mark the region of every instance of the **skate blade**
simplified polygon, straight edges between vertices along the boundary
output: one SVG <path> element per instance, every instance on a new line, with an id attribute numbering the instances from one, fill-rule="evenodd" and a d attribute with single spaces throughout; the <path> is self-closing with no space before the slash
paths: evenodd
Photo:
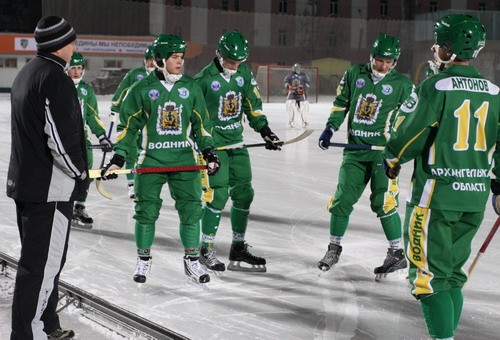
<path id="1" fill-rule="evenodd" d="M 396 271 L 388 273 L 380 274 L 376 274 L 375 281 L 380 283 L 381 282 L 382 282 L 402 281 L 408 278 L 408 269 L 404 269 L 396 270 Z"/>
<path id="2" fill-rule="evenodd" d="M 320 270 L 318 274 L 318 277 L 322 277 L 324 275 L 328 272 L 330 268 L 326 267 L 322 267 L 324 268 L 320 268 Z"/>
<path id="3" fill-rule="evenodd" d="M 211 273 L 209 274 L 214 274 L 215 276 L 220 277 L 224 276 L 224 271 L 220 271 L 211 269 L 210 268 L 206 268 L 207 272 Z"/>
<path id="4" fill-rule="evenodd" d="M 230 261 L 229 265 L 228 265 L 227 269 L 232 271 L 253 272 L 266 272 L 267 270 L 266 266 L 264 265 L 257 265 L 247 264 L 251 266 L 252 267 L 247 267 L 241 266 L 242 261 Z M 246 264 L 248 263 L 244 262 L 242 262 Z"/>
<path id="5" fill-rule="evenodd" d="M 71 225 L 72 227 L 89 230 L 90 229 L 92 229 L 93 225 L 88 223 L 84 223 L 80 221 L 76 220 L 72 220 Z"/>
<path id="6" fill-rule="evenodd" d="M 209 291 L 209 282 L 205 283 L 201 283 L 199 282 L 194 278 L 190 277 L 186 277 L 186 283 L 191 285 L 197 288 L 201 288 L 206 291 Z"/>

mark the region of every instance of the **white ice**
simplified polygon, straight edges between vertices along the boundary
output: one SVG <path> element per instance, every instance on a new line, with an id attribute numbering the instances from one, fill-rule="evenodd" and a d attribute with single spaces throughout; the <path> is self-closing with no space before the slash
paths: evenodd
<path id="1" fill-rule="evenodd" d="M 342 150 L 337 148 L 323 151 L 318 148 L 317 141 L 329 114 L 332 98 L 323 98 L 320 103 L 310 105 L 310 127 L 317 130 L 306 140 L 285 147 L 279 152 L 258 148 L 249 149 L 252 161 L 255 195 L 246 237 L 253 253 L 267 259 L 268 273 L 225 272 L 221 277 L 211 275 L 210 290 L 206 291 L 186 284 L 182 262 L 183 250 L 180 242 L 178 217 L 166 187 L 163 192 L 163 205 L 157 225 L 153 253 L 153 267 L 147 282 L 139 290 L 132 279 L 136 258 L 134 236 L 133 203 L 128 197 L 125 177 L 103 183 L 105 188 L 115 196 L 112 201 L 100 196 L 92 183 L 86 207 L 95 221 L 93 230 L 72 229 L 68 258 L 60 279 L 193 339 L 427 339 L 427 334 L 417 301 L 411 297 L 408 284 L 404 279 L 379 283 L 374 281 L 373 268 L 382 264 L 387 250 L 387 244 L 378 219 L 370 210 L 368 188 L 356 205 L 343 243 L 343 251 L 339 264 L 319 278 L 316 263 L 325 253 L 329 240 L 329 214 L 325 208 L 336 187 L 339 166 L 342 160 Z M 500 339 L 500 295 L 497 289 L 500 276 L 500 235 L 497 235 L 481 259 L 464 291 L 465 303 L 461 322 L 455 339 Z M 5 196 L 5 187 L 0 192 L 1 251 L 18 259 L 20 248 L 13 201 Z M 10 105 L 7 94 L 0 97 L 0 155 L 4 162 L 0 169 L 1 184 L 5 185 L 10 149 Z M 272 129 L 282 139 L 289 139 L 301 133 L 303 129 L 286 127 L 287 117 L 284 103 L 263 105 Z M 63 327 L 70 325 L 76 331 L 78 339 L 108 339 L 114 336 L 80 322 L 72 311 L 62 311 Z M 0 276 L 0 339 L 8 339 L 10 332 L 10 289 L 4 289 L 9 283 Z M 226 265 L 231 240 L 228 202 L 216 240 L 217 255 Z M 496 216 L 488 203 L 482 227 L 474 241 L 468 267 L 494 223 Z M 410 163 L 403 166 L 401 178 L 400 213 L 404 215 L 404 206 L 412 167 Z M 110 96 L 98 97 L 102 120 L 108 125 Z M 261 142 L 260 135 L 246 128 L 245 143 Z M 332 137 L 334 141 L 345 142 L 345 126 Z M 100 151 L 95 151 L 95 165 L 99 164 L 101 157 Z"/>

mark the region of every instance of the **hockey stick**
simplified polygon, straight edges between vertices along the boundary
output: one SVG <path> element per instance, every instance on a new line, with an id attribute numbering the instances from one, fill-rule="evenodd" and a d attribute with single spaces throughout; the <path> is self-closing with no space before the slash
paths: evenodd
<path id="1" fill-rule="evenodd" d="M 233 149 L 245 148 L 258 147 L 266 146 L 266 143 L 246 144 L 240 143 L 236 144 L 214 148 L 214 150 L 219 151 Z M 306 138 L 315 131 L 311 129 L 307 129 L 300 135 L 292 139 L 285 141 L 274 141 L 275 144 L 283 145 L 295 143 L 301 140 Z M 96 145 L 91 145 L 87 148 L 94 149 L 103 149 L 107 147 L 103 145 L 98 144 Z"/>
<path id="2" fill-rule="evenodd" d="M 191 171 L 198 171 L 202 170 L 207 169 L 207 165 L 193 165 L 189 166 L 183 166 L 161 167 L 142 168 L 126 169 L 122 169 L 108 170 L 105 174 L 127 174 L 131 173 L 135 174 L 156 173 L 182 172 Z M 90 169 L 89 172 L 89 178 L 97 178 L 96 182 L 99 182 L 100 184 L 97 188 L 100 194 L 106 198 L 111 200 L 113 196 L 104 189 L 101 182 L 101 169 Z"/>
<path id="3" fill-rule="evenodd" d="M 385 148 L 386 147 L 380 146 L 362 145 L 354 144 L 336 143 L 332 142 L 328 145 L 335 147 L 339 147 L 349 149 L 371 150 L 383 151 Z"/>
<path id="4" fill-rule="evenodd" d="M 245 148 L 258 147 L 266 146 L 268 144 L 267 143 L 245 144 L 240 143 L 238 144 L 231 145 L 213 148 L 217 151 L 222 151 L 226 150 L 235 149 Z M 295 143 L 302 140 L 306 138 L 314 132 L 314 130 L 312 129 L 307 129 L 301 134 L 300 135 L 289 140 L 283 141 L 276 141 L 272 143 L 280 145 L 285 145 Z"/>
<path id="5" fill-rule="evenodd" d="M 469 277 L 471 274 L 480 258 L 485 252 L 488 246 L 495 234 L 500 225 L 500 215 L 495 222 L 493 226 L 482 245 L 477 254 L 470 267 L 469 267 L 467 276 Z"/>
<path id="6" fill-rule="evenodd" d="M 189 165 L 185 166 L 159 167 L 140 168 L 126 169 L 120 169 L 108 170 L 105 175 L 114 174 L 118 175 L 123 174 L 130 174 L 130 173 L 134 174 L 157 173 L 184 172 L 193 171 L 197 171 L 207 169 L 207 165 Z M 89 178 L 101 178 L 101 169 L 90 169 L 89 172 Z"/>
<path id="7" fill-rule="evenodd" d="M 102 152 L 106 152 L 108 151 L 104 151 L 108 148 L 108 146 L 100 144 L 91 144 L 93 145 L 89 145 L 88 144 L 87 149 L 100 149 L 105 150 Z"/>

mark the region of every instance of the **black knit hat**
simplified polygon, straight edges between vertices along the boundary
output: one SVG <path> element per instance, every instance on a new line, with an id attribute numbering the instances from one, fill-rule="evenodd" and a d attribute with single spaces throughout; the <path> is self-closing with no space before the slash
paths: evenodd
<path id="1" fill-rule="evenodd" d="M 56 16 L 48 16 L 43 18 L 39 21 L 35 30 L 34 35 L 37 45 L 38 51 L 45 52 L 54 52 L 71 43 L 76 40 L 76 34 L 72 26 L 63 18 Z"/>

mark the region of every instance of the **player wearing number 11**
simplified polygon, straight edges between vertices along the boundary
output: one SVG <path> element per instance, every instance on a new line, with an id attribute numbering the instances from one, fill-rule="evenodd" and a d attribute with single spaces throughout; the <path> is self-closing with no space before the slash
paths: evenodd
<path id="1" fill-rule="evenodd" d="M 468 278 L 461 268 L 470 256 L 472 240 L 482 221 L 490 187 L 489 171 L 494 160 L 493 174 L 500 179 L 500 137 L 498 130 L 500 112 L 499 87 L 485 79 L 469 62 L 476 57 L 485 44 L 485 29 L 477 19 L 468 15 L 454 14 L 438 19 L 434 25 L 436 40 L 433 50 L 436 60 L 445 64 L 444 70 L 422 82 L 398 111 L 392 130 L 390 139 L 385 148 L 386 170 L 388 177 L 396 176 L 402 163 L 415 159 L 411 195 L 407 203 L 404 227 L 404 237 L 410 266 L 409 275 L 412 295 L 419 300 L 430 336 L 437 339 L 452 339 L 459 323 L 463 304 L 462 287 Z"/>

